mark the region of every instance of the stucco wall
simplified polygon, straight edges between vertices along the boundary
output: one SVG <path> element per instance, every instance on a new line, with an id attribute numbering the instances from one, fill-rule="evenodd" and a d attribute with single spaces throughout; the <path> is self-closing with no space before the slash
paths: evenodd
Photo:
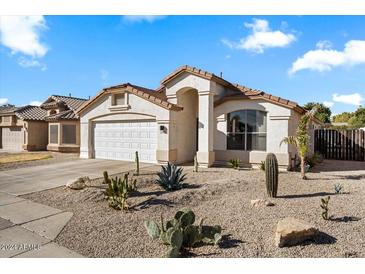
<path id="1" fill-rule="evenodd" d="M 48 140 L 48 122 L 29 121 L 25 122 L 26 132 L 26 136 L 25 149 L 30 150 L 44 150 L 47 148 Z"/>
<path id="2" fill-rule="evenodd" d="M 267 152 L 271 152 L 276 154 L 280 165 L 289 165 L 289 155 L 288 146 L 284 144 L 280 145 L 282 139 L 287 136 L 292 122 L 292 112 L 290 109 L 262 100 L 248 100 L 236 100 L 228 101 L 215 107 L 214 112 L 214 116 L 216 120 L 216 129 L 214 132 L 214 148 L 216 156 L 216 161 L 226 161 L 233 158 L 239 157 L 244 162 L 253 164 L 257 164 L 264 160 Z M 249 109 L 263 111 L 267 113 L 267 147 L 266 152 L 256 151 L 246 152 L 248 151 L 243 151 L 227 150 L 227 113 L 239 110 L 244 110 Z"/>
<path id="3" fill-rule="evenodd" d="M 127 99 L 128 105 L 123 108 L 120 108 L 112 106 L 112 102 L 113 94 L 106 94 L 100 98 L 92 105 L 87 109 L 81 113 L 80 126 L 80 140 L 81 144 L 80 149 L 80 158 L 88 158 L 92 157 L 93 150 L 92 143 L 93 138 L 92 133 L 92 123 L 96 121 L 105 121 L 128 120 L 130 119 L 135 120 L 157 120 L 157 126 L 159 127 L 162 125 L 168 130 L 164 132 L 157 129 L 158 134 L 157 138 L 158 140 L 157 151 L 161 158 L 164 156 L 168 158 L 170 154 L 169 147 L 169 136 L 168 132 L 170 131 L 170 111 L 140 97 L 130 93 L 127 93 Z"/>
<path id="4" fill-rule="evenodd" d="M 180 163 L 191 161 L 193 160 L 196 153 L 197 144 L 196 141 L 197 131 L 196 122 L 198 115 L 198 94 L 196 90 L 188 90 L 186 91 L 182 91 L 178 93 L 177 100 L 178 105 L 183 107 L 184 109 L 176 114 L 176 132 L 177 162 Z"/>

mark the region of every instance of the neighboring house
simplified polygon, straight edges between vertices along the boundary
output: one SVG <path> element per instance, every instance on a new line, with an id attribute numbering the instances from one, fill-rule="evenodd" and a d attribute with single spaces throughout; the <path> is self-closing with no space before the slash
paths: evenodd
<path id="1" fill-rule="evenodd" d="M 47 122 L 44 120 L 47 114 L 47 112 L 41 108 L 36 106 L 30 106 L 16 107 L 12 105 L 9 105 L 0 107 L 0 149 L 19 151 L 22 150 L 45 150 L 48 142 Z"/>
<path id="2" fill-rule="evenodd" d="M 44 120 L 48 122 L 48 141 L 47 150 L 63 152 L 79 152 L 80 148 L 80 124 L 79 117 L 76 111 L 79 108 L 87 101 L 86 99 L 55 95 L 51 95 L 40 107 L 46 111 L 47 115 Z"/>
<path id="3" fill-rule="evenodd" d="M 191 162 L 196 154 L 199 165 L 204 167 L 225 163 L 233 158 L 240 158 L 244 164 L 258 164 L 264 160 L 268 152 L 275 153 L 281 166 L 290 167 L 296 152 L 294 148 L 285 144 L 280 145 L 281 140 L 288 135 L 294 135 L 299 119 L 306 111 L 296 103 L 261 91 L 230 83 L 226 80 L 213 74 L 193 67 L 183 66 L 162 80 L 160 89 L 152 90 L 127 83 L 106 88 L 78 110 L 81 120 L 81 140 L 80 157 L 134 161 L 135 151 L 139 151 L 139 158 L 141 162 L 160 163 L 173 162 L 178 163 Z M 311 125 L 312 136 L 315 125 Z"/>

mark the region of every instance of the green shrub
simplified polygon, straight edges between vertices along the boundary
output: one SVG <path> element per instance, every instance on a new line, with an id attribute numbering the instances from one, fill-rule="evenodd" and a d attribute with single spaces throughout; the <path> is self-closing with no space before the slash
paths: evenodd
<path id="1" fill-rule="evenodd" d="M 137 190 L 136 185 L 136 180 L 132 180 L 134 181 L 128 179 L 129 173 L 125 173 L 123 181 L 121 178 L 116 177 L 115 179 L 111 179 L 108 185 L 108 187 L 104 193 L 105 196 L 108 200 L 110 208 L 111 207 L 118 210 L 124 210 L 128 209 L 127 199 L 128 199 L 130 193 L 135 191 Z"/>
<path id="2" fill-rule="evenodd" d="M 157 183 L 165 189 L 165 190 L 170 191 L 178 190 L 184 187 L 183 181 L 186 179 L 186 174 L 183 174 L 183 168 L 177 166 L 168 162 L 167 166 L 162 166 L 162 171 L 157 173 L 158 178 L 155 183 Z"/>
<path id="3" fill-rule="evenodd" d="M 173 219 L 169 220 L 165 223 L 161 215 L 161 224 L 159 225 L 154 221 L 145 221 L 144 224 L 148 234 L 154 239 L 158 238 L 166 245 L 171 246 L 165 257 L 179 257 L 184 250 L 195 246 L 200 243 L 207 244 L 217 244 L 221 239 L 221 226 L 203 226 L 203 219 L 201 220 L 199 225 L 194 225 L 195 219 L 195 215 L 193 211 L 187 208 L 178 211 L 175 215 Z"/>
<path id="4" fill-rule="evenodd" d="M 313 167 L 318 164 L 322 162 L 323 161 L 323 157 L 320 153 L 316 152 L 312 155 L 312 156 L 306 159 L 306 163 L 311 167 Z"/>
<path id="5" fill-rule="evenodd" d="M 237 159 L 231 159 L 229 162 L 230 166 L 235 169 L 239 169 L 240 167 L 241 162 L 239 158 L 235 158 Z"/>

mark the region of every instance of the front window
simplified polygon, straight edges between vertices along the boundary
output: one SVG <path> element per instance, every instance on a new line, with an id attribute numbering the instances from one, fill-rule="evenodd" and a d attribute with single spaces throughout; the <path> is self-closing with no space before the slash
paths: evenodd
<path id="1" fill-rule="evenodd" d="M 58 144 L 58 125 L 50 125 L 50 143 L 53 144 Z"/>
<path id="2" fill-rule="evenodd" d="M 62 128 L 62 143 L 65 144 L 76 144 L 76 125 L 63 125 Z"/>
<path id="3" fill-rule="evenodd" d="M 241 110 L 229 113 L 227 119 L 227 150 L 257 150 L 266 151 L 266 112 L 254 110 Z"/>

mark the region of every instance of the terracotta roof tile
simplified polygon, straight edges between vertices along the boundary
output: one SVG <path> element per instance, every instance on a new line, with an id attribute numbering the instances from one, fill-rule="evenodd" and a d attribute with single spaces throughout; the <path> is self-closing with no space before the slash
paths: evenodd
<path id="1" fill-rule="evenodd" d="M 37 106 L 33 106 L 27 105 L 27 106 L 19 108 L 15 111 L 15 115 L 19 118 L 25 120 L 29 120 L 44 121 L 44 120 L 47 115 L 47 111 Z"/>

